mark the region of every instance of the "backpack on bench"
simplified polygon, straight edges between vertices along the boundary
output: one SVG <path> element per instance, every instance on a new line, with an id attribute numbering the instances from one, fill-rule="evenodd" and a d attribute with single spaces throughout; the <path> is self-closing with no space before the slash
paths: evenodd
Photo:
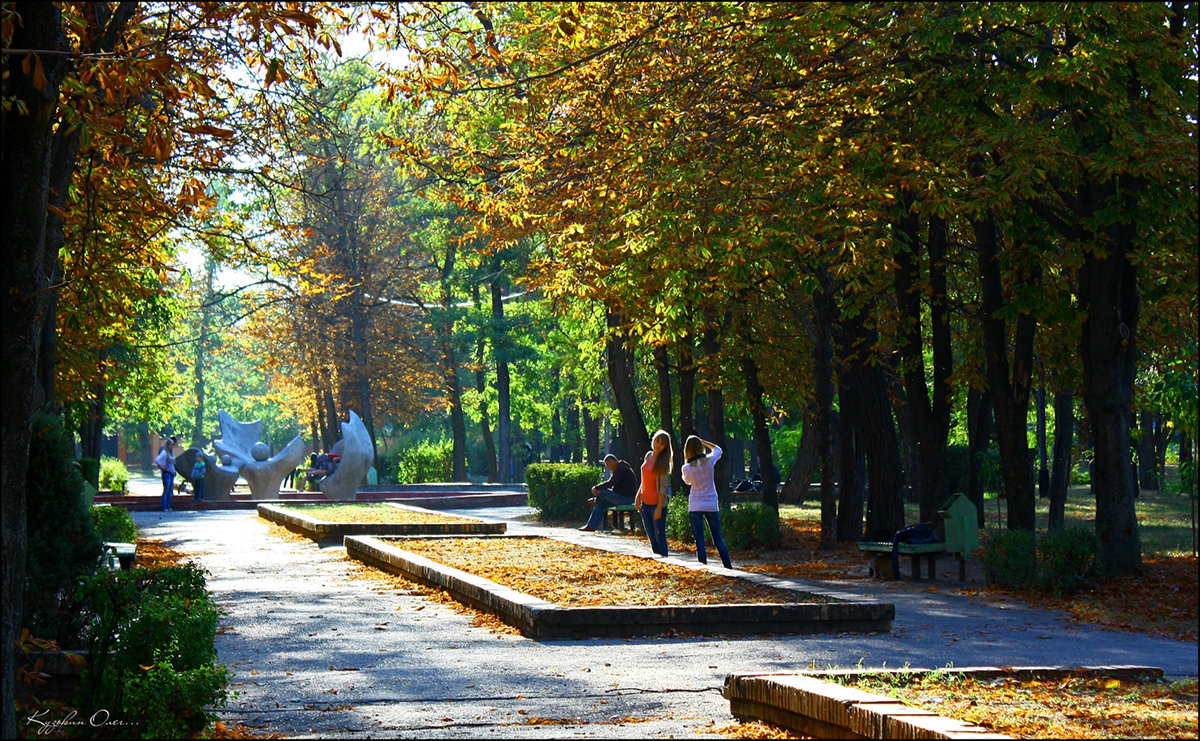
<path id="1" fill-rule="evenodd" d="M 939 521 L 931 523 L 922 523 L 902 529 L 896 532 L 892 539 L 892 550 L 891 554 L 893 579 L 899 579 L 900 574 L 898 554 L 898 547 L 900 543 L 921 544 L 943 542 L 938 534 Z"/>

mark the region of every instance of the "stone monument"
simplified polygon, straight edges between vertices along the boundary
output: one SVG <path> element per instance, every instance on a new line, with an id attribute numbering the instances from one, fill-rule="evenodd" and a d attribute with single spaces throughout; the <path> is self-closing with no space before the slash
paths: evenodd
<path id="1" fill-rule="evenodd" d="M 342 457 L 334 472 L 320 481 L 319 487 L 329 500 L 354 500 L 359 485 L 363 484 L 374 461 L 374 453 L 371 438 L 360 417 L 351 409 L 348 422 L 341 423 L 342 439 L 335 444 L 331 452 L 338 452 Z"/>
<path id="2" fill-rule="evenodd" d="M 229 457 L 230 465 L 249 483 L 252 500 L 277 499 L 283 479 L 293 470 L 299 466 L 304 457 L 304 447 L 301 435 L 297 435 L 284 449 L 274 456 L 269 456 L 269 448 L 262 440 L 262 422 L 242 423 L 235 420 L 224 410 L 218 410 L 218 419 L 222 437 L 212 442 L 218 452 Z"/>

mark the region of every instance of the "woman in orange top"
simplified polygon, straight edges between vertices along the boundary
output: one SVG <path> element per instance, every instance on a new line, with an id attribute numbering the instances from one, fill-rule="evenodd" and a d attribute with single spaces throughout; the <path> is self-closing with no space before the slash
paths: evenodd
<path id="1" fill-rule="evenodd" d="M 660 429 L 651 437 L 652 449 L 647 452 L 641 468 L 641 485 L 633 502 L 642 514 L 644 527 L 653 550 L 656 554 L 666 557 L 668 553 L 666 534 L 666 514 L 668 498 L 668 483 L 673 463 L 673 452 L 669 433 Z"/>

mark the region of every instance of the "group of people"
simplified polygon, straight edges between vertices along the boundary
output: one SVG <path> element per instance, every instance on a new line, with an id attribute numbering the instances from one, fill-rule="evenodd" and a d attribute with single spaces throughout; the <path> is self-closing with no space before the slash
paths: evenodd
<path id="1" fill-rule="evenodd" d="M 175 460 L 176 456 L 175 449 L 178 445 L 178 436 L 172 436 L 166 440 L 154 459 L 153 464 L 160 470 L 163 483 L 163 490 L 161 502 L 161 511 L 172 511 L 171 505 L 176 473 Z M 193 497 L 195 501 L 203 501 L 205 493 L 205 477 L 207 464 L 205 458 L 198 454 L 193 463 L 190 477 L 193 485 Z"/>
<path id="2" fill-rule="evenodd" d="M 668 555 L 666 532 L 666 515 L 669 497 L 669 479 L 673 469 L 673 449 L 670 433 L 660 429 L 651 437 L 651 449 L 645 453 L 639 476 L 630 464 L 610 454 L 605 457 L 604 463 L 610 472 L 609 479 L 593 487 L 593 510 L 587 522 L 580 530 L 589 532 L 601 529 L 607 509 L 620 505 L 633 504 L 642 517 L 644 528 L 654 553 L 664 557 Z M 700 563 L 707 564 L 705 522 L 725 568 L 732 568 L 729 553 L 722 536 L 713 468 L 722 455 L 721 447 L 691 434 L 684 443 L 684 464 L 680 471 L 682 479 L 690 488 L 688 503 L 689 519 Z"/>
<path id="3" fill-rule="evenodd" d="M 328 452 L 323 452 L 319 454 L 315 453 L 310 454 L 309 466 L 305 471 L 307 483 L 317 484 L 324 478 L 332 474 L 336 469 L 341 460 L 341 455 Z"/>

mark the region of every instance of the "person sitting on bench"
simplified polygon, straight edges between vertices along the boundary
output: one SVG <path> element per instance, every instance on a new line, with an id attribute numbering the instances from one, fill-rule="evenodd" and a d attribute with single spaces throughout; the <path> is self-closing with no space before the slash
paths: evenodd
<path id="1" fill-rule="evenodd" d="M 604 464 L 610 471 L 609 479 L 591 488 L 594 496 L 590 501 L 594 506 L 587 523 L 578 529 L 587 532 L 597 531 L 604 524 L 605 513 L 608 508 L 619 505 L 629 505 L 633 503 L 639 484 L 638 476 L 629 463 L 609 453 L 604 460 Z"/>

